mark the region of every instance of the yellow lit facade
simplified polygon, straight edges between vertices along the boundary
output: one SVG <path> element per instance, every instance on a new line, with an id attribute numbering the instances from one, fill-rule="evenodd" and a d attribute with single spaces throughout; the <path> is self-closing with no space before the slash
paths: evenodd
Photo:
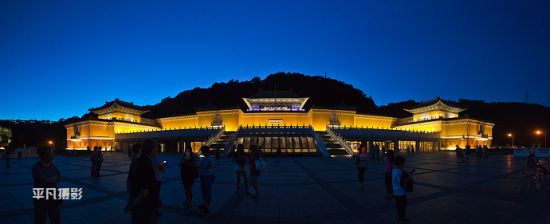
<path id="1" fill-rule="evenodd" d="M 440 136 L 440 146 L 442 150 L 455 148 L 455 144 L 461 147 L 480 145 L 491 145 L 493 124 L 468 118 L 461 118 L 457 115 L 464 109 L 450 106 L 439 100 L 406 110 L 412 113 L 411 117 L 402 119 L 386 116 L 360 114 L 352 110 L 312 108 L 305 112 L 302 107 L 308 98 L 300 98 L 300 100 L 289 100 L 289 105 L 282 105 L 278 102 L 272 106 L 268 106 L 269 100 L 245 98 L 250 110 L 232 109 L 200 111 L 193 114 L 153 119 L 142 118 L 141 115 L 148 112 L 133 104 L 117 100 L 110 102 L 99 108 L 89 110 L 98 115 L 98 119 L 91 119 L 66 125 L 67 133 L 67 149 L 84 150 L 88 147 L 100 146 L 109 150 L 114 150 L 118 147 L 115 141 L 115 135 L 119 133 L 144 132 L 163 130 L 185 129 L 219 127 L 223 126 L 227 132 L 236 131 L 242 126 L 312 126 L 315 131 L 326 131 L 327 125 L 345 127 L 403 130 L 429 132 L 437 132 Z"/>

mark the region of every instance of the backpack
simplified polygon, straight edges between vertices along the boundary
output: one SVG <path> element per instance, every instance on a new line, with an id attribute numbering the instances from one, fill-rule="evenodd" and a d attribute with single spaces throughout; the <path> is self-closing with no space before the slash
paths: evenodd
<path id="1" fill-rule="evenodd" d="M 412 177 L 411 176 L 410 178 L 408 173 L 403 171 L 400 182 L 401 187 L 407 192 L 413 192 L 413 189 L 414 181 Z"/>

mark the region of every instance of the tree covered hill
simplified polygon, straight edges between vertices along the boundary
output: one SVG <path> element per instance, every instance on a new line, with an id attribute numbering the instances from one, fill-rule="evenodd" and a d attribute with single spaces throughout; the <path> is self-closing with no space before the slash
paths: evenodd
<path id="1" fill-rule="evenodd" d="M 155 118 L 191 114 L 200 109 L 247 108 L 241 98 L 252 96 L 261 90 L 272 91 L 276 89 L 282 91 L 291 90 L 299 95 L 310 98 L 305 106 L 307 110 L 312 107 L 353 107 L 360 113 L 377 114 L 402 118 L 412 115 L 402 109 L 414 106 L 421 102 L 410 100 L 381 106 L 377 106 L 371 97 L 367 96 L 364 92 L 344 82 L 319 76 L 309 76 L 297 73 L 279 73 L 270 75 L 263 79 L 256 77 L 248 81 L 241 81 L 231 80 L 225 83 L 214 83 L 210 88 L 198 88 L 184 91 L 173 97 L 167 97 L 157 104 L 144 107 L 151 111 L 143 116 L 150 118 Z M 537 141 L 544 143 L 544 138 L 539 135 L 538 139 L 533 132 L 537 129 L 550 131 L 550 108 L 541 105 L 520 103 L 489 103 L 481 101 L 461 99 L 454 104 L 467 109 L 460 115 L 491 122 L 496 124 L 493 131 L 494 145 L 503 145 L 511 143 L 511 139 L 506 137 L 507 133 L 513 133 L 516 145 L 529 145 Z M 14 135 L 14 143 L 21 146 L 25 144 L 30 146 L 44 144 L 49 139 L 57 139 L 57 142 L 62 141 L 66 138 L 66 131 L 62 125 L 84 119 L 98 117 L 93 114 L 88 113 L 80 117 L 75 117 L 48 124 L 16 123 L 5 121 L 0 121 L 0 125 L 7 126 L 13 129 Z"/>

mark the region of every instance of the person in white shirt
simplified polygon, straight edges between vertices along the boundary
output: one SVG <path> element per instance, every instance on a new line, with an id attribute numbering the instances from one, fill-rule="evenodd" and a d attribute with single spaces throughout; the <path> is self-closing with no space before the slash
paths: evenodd
<path id="1" fill-rule="evenodd" d="M 394 163 L 395 165 L 392 171 L 392 179 L 393 193 L 396 203 L 396 207 L 398 218 L 398 223 L 404 223 L 409 220 L 406 216 L 407 197 L 406 195 L 407 191 L 403 188 L 402 183 L 402 177 L 404 174 L 410 177 L 410 174 L 406 173 L 403 169 L 405 164 L 405 158 L 402 156 L 396 156 L 394 159 Z"/>

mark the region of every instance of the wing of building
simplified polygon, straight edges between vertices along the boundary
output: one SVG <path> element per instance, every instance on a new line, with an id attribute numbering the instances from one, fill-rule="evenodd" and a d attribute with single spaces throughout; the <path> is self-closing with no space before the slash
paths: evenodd
<path id="1" fill-rule="evenodd" d="M 89 147 L 100 146 L 107 150 L 128 151 L 132 145 L 146 139 L 153 139 L 159 142 L 162 152 L 182 152 L 187 149 L 197 152 L 200 146 L 207 145 L 220 150 L 228 156 L 238 144 L 243 144 L 246 150 L 252 145 L 260 145 L 266 154 L 278 152 L 295 155 L 350 156 L 355 152 L 360 144 L 364 144 L 369 148 L 377 146 L 390 150 L 402 150 L 409 147 L 417 151 L 453 150 L 457 145 L 461 147 L 482 145 L 491 146 L 493 123 L 458 116 L 464 109 L 438 98 L 434 100 L 422 103 L 413 108 L 403 108 L 411 113 L 410 117 L 398 119 L 393 117 L 358 113 L 352 108 L 347 107 L 333 108 L 311 108 L 305 111 L 304 106 L 309 98 L 297 95 L 289 91 L 270 92 L 263 91 L 253 96 L 242 98 L 248 109 L 221 109 L 211 108 L 200 110 L 193 114 L 152 119 L 143 118 L 142 115 L 149 112 L 142 107 L 117 99 L 97 108 L 89 109 L 98 119 L 88 119 L 66 125 L 67 133 L 67 146 L 69 150 L 84 150 Z"/>

